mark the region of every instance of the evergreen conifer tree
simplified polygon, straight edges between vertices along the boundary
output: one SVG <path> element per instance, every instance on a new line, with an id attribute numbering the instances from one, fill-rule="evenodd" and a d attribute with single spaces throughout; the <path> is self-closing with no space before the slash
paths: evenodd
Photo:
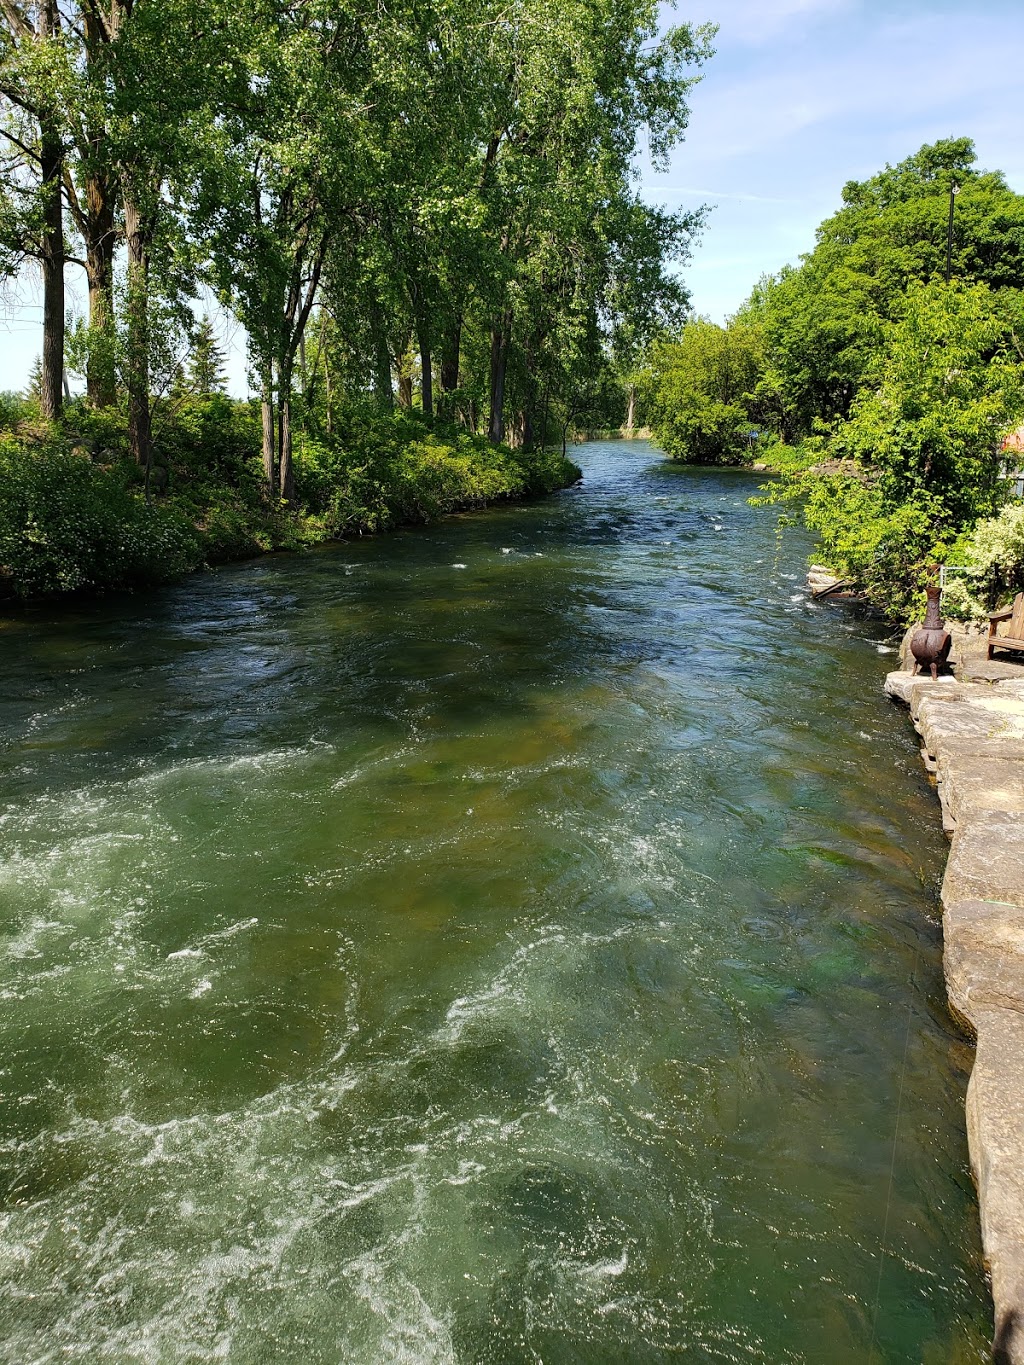
<path id="1" fill-rule="evenodd" d="M 204 317 L 197 330 L 189 364 L 188 378 L 191 389 L 198 396 L 207 397 L 225 391 L 225 359 L 222 351 L 216 340 L 212 325 L 208 317 Z"/>

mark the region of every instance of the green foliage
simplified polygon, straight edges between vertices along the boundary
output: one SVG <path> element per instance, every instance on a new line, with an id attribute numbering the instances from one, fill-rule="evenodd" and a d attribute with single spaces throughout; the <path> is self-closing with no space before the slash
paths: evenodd
<path id="1" fill-rule="evenodd" d="M 172 509 L 147 505 L 130 484 L 123 469 L 103 469 L 56 442 L 29 450 L 9 435 L 0 440 L 0 582 L 15 595 L 27 597 L 166 582 L 197 566 L 201 559 L 199 539 L 185 519 Z"/>
<path id="2" fill-rule="evenodd" d="M 783 475 L 760 502 L 803 503 L 806 523 L 822 537 L 818 556 L 861 586 L 873 602 L 894 618 L 904 617 L 919 604 L 928 562 L 950 558 L 949 546 L 999 510 L 1008 496 L 999 439 L 1024 417 L 1021 268 L 1024 263 L 1024 197 L 1011 192 L 1000 174 L 977 171 L 971 141 L 953 138 L 933 145 L 864 182 L 845 186 L 843 207 L 817 230 L 817 246 L 799 267 L 761 281 L 730 325 L 746 324 L 757 331 L 762 343 L 759 374 L 746 408 L 791 445 L 818 458 L 809 465 L 767 457 L 766 463 Z M 975 595 L 966 584 L 948 593 L 950 610 L 977 611 L 995 586 L 985 566 Z M 950 281 L 944 278 L 951 192 L 955 185 Z"/>
<path id="3" fill-rule="evenodd" d="M 428 522 L 453 511 L 484 505 L 509 498 L 552 491 L 579 478 L 579 470 L 555 453 L 512 451 L 454 427 L 431 429 L 409 415 L 388 416 L 369 409 L 349 413 L 344 432 L 332 439 L 303 437 L 297 449 L 297 488 L 327 537 L 385 530 L 395 525 Z"/>
<path id="4" fill-rule="evenodd" d="M 752 457 L 750 394 L 759 376 L 761 343 L 757 328 L 740 322 L 723 328 L 701 318 L 687 322 L 678 341 L 658 340 L 652 347 L 649 367 L 642 379 L 645 412 L 659 443 L 672 458 L 699 464 L 739 464 Z"/>
<path id="5" fill-rule="evenodd" d="M 259 416 L 253 405 L 218 397 L 186 400 L 164 415 L 156 437 L 157 457 L 151 478 L 161 493 L 147 503 L 142 472 L 123 456 L 127 441 L 125 417 L 108 408 L 98 413 L 83 402 L 70 408 L 76 432 L 63 440 L 44 435 L 24 417 L 30 406 L 13 396 L 0 413 L 8 416 L 8 430 L 0 436 L 0 588 L 21 597 L 108 590 L 169 581 L 197 567 L 333 538 L 433 520 L 448 513 L 562 488 L 580 476 L 580 471 L 556 451 L 512 451 L 454 427 L 432 427 L 411 415 L 387 416 L 371 408 L 348 410 L 342 431 L 334 436 L 302 436 L 298 450 L 299 487 L 303 505 L 296 510 L 267 498 L 259 458 Z"/>
<path id="6" fill-rule="evenodd" d="M 1005 315 L 989 287 L 913 283 L 905 295 L 900 320 L 884 327 L 884 345 L 869 372 L 871 381 L 854 403 L 849 420 L 839 426 L 828 445 L 828 454 L 846 470 L 826 477 L 804 476 L 791 484 L 793 491 L 808 491 L 804 520 L 821 536 L 821 554 L 836 571 L 856 582 L 873 602 L 891 616 L 905 619 L 920 603 L 929 563 L 951 558 L 948 547 L 962 531 L 998 508 L 1008 495 L 998 437 L 1024 412 L 1024 371 L 1013 349 Z M 951 600 L 967 610 L 966 590 L 956 589 Z"/>
<path id="7" fill-rule="evenodd" d="M 1007 321 L 988 287 L 913 283 L 904 298 L 899 321 L 885 326 L 883 346 L 869 372 L 869 383 L 853 405 L 850 419 L 839 428 L 829 450 L 833 456 L 852 459 L 876 472 L 879 493 L 888 508 L 925 493 L 937 501 L 946 527 L 957 528 L 993 511 L 1006 496 L 998 438 L 1024 413 L 1024 370 L 1011 342 Z"/>
<path id="8" fill-rule="evenodd" d="M 894 617 L 907 619 L 920 602 L 928 565 L 945 556 L 939 537 L 944 523 L 944 510 L 940 501 L 922 490 L 900 503 L 888 503 L 879 486 L 845 475 L 828 475 L 811 480 L 805 485 L 808 495 L 804 513 L 806 524 L 820 535 L 820 553 L 837 574 L 857 584 L 873 604 Z"/>
<path id="9" fill-rule="evenodd" d="M 947 614 L 964 619 L 982 620 L 995 608 L 1024 588 L 1024 505 L 1017 503 L 1003 509 L 997 516 L 980 521 L 971 531 L 964 534 L 949 553 L 950 562 L 968 569 L 967 575 L 950 576 L 943 597 L 943 609 Z"/>
<path id="10" fill-rule="evenodd" d="M 818 227 L 816 247 L 801 263 L 759 283 L 738 317 L 762 324 L 765 344 L 765 366 L 757 394 L 788 441 L 847 417 L 885 336 L 886 325 L 901 318 L 907 293 L 914 286 L 944 279 L 950 190 L 956 184 L 951 279 L 967 284 L 981 283 L 996 291 L 1020 288 L 1024 275 L 1024 198 L 1008 188 L 1001 174 L 977 170 L 972 142 L 961 138 L 938 142 L 863 182 L 850 182 L 843 189 L 843 207 Z"/>
<path id="11" fill-rule="evenodd" d="M 224 392 L 226 384 L 225 377 L 225 361 L 222 349 L 217 342 L 209 317 L 204 317 L 198 325 L 192 343 L 187 376 L 189 389 L 195 396 L 208 397 Z"/>

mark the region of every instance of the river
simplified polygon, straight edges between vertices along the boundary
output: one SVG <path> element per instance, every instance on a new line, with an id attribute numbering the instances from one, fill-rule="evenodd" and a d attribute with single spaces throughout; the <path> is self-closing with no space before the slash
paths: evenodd
<path id="1" fill-rule="evenodd" d="M 882 628 L 841 608 L 812 606 L 803 588 L 806 537 L 776 532 L 776 512 L 747 505 L 755 477 L 672 466 L 641 442 L 580 447 L 585 484 L 545 501 L 452 519 L 442 525 L 224 568 L 154 594 L 20 611 L 0 624 L 0 1356 L 6 1362 L 278 1362 L 641 1365 L 668 1360 L 941 1364 L 986 1360 L 990 1321 L 961 1109 L 972 1050 L 946 1016 L 936 895 L 946 849 L 907 721 L 879 692 L 891 647 Z"/>

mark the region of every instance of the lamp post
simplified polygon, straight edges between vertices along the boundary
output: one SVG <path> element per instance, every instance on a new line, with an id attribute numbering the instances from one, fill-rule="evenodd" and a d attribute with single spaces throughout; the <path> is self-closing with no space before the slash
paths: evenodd
<path id="1" fill-rule="evenodd" d="M 951 265 L 955 196 L 959 193 L 960 187 L 954 180 L 950 187 L 949 208 L 947 230 L 947 242 L 945 276 L 945 282 L 949 285 L 951 273 Z"/>

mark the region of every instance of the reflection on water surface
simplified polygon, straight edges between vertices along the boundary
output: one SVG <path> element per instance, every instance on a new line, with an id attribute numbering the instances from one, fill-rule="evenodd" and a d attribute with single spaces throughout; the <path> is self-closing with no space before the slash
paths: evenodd
<path id="1" fill-rule="evenodd" d="M 505 508 L 431 528 L 230 568 L 162 593 L 87 606 L 35 608 L 0 628 L 0 767 L 0 1315 L 5 1361 L 537 1362 L 798 1361 L 966 1362 L 984 1360 L 989 1321 L 961 1120 L 969 1051 L 945 1015 L 935 894 L 946 850 L 904 718 L 880 700 L 884 633 L 852 615 L 807 603 L 799 536 L 777 542 L 772 510 L 749 508 L 750 476 L 673 468 L 642 444 L 584 446 L 585 487 L 532 506 Z"/>

